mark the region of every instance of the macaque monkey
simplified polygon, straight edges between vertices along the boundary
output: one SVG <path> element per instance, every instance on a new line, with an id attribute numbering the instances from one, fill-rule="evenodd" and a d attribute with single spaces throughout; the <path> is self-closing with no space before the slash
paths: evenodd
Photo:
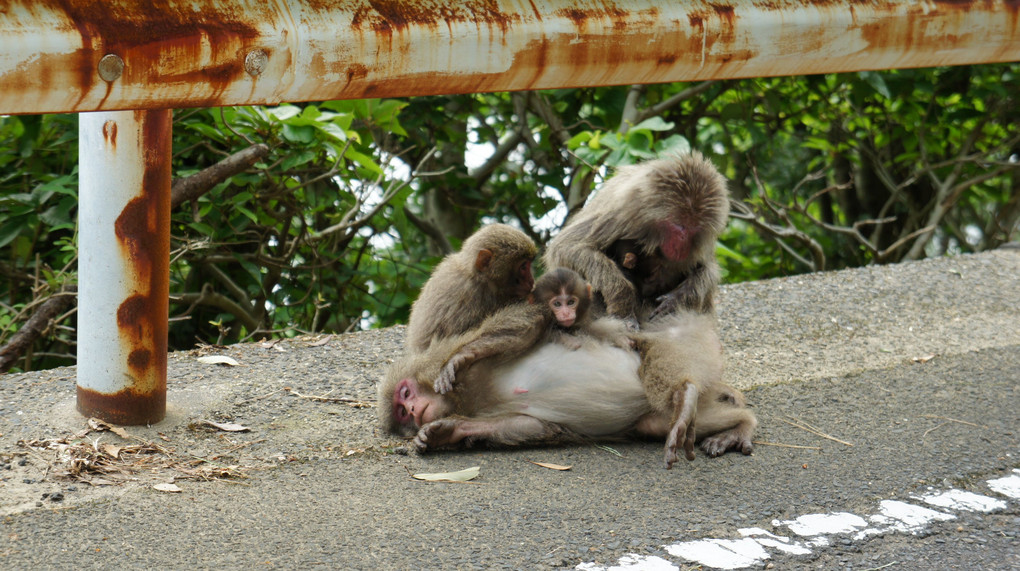
<path id="1" fill-rule="evenodd" d="M 543 259 L 547 267 L 568 267 L 582 274 L 605 303 L 607 313 L 625 319 L 633 328 L 682 308 L 711 313 L 714 307 L 713 298 L 719 279 L 719 269 L 715 254 L 715 242 L 727 223 L 729 207 L 725 180 L 710 162 L 699 153 L 684 154 L 620 168 L 549 243 Z M 625 274 L 626 264 L 641 264 L 642 257 L 655 268 L 638 270 L 645 275 L 646 291 L 640 291 Z M 620 240 L 634 241 L 634 258 L 614 260 L 612 249 Z"/>
<path id="2" fill-rule="evenodd" d="M 654 322 L 645 331 L 633 334 L 641 359 L 639 375 L 654 413 L 642 420 L 641 431 L 666 434 L 665 465 L 668 470 L 678 458 L 678 450 L 683 450 L 687 460 L 694 460 L 694 443 L 700 440 L 701 447 L 711 458 L 735 448 L 747 456 L 753 452 L 751 437 L 758 422 L 754 415 L 747 407 L 742 393 L 722 381 L 722 347 L 717 335 L 714 316 L 686 310 Z"/>
<path id="3" fill-rule="evenodd" d="M 437 340 L 462 333 L 477 326 L 488 316 L 505 306 L 525 299 L 533 288 L 532 262 L 538 252 L 535 244 L 526 234 L 512 227 L 501 224 L 491 224 L 480 229 L 467 239 L 459 252 L 447 256 L 436 267 L 412 307 L 407 330 L 406 346 L 413 351 L 423 351 Z"/>
<path id="4" fill-rule="evenodd" d="M 606 250 L 607 255 L 616 262 L 625 278 L 632 283 L 639 297 L 655 297 L 659 291 L 669 291 L 671 283 L 666 283 L 663 277 L 666 273 L 659 270 L 665 260 L 660 254 L 644 254 L 640 245 L 636 240 L 618 240 Z"/>
<path id="5" fill-rule="evenodd" d="M 469 365 L 477 360 L 496 357 L 504 361 L 519 357 L 537 345 L 548 342 L 555 342 L 577 350 L 587 338 L 606 340 L 624 348 L 633 347 L 624 325 L 620 320 L 606 319 L 592 321 L 589 311 L 591 300 L 591 287 L 574 271 L 564 268 L 559 268 L 545 274 L 537 280 L 527 303 L 510 305 L 494 313 L 477 328 L 464 335 L 465 342 L 456 348 L 443 367 L 434 384 L 435 391 L 442 395 L 452 390 L 458 369 Z"/>
<path id="6" fill-rule="evenodd" d="M 457 389 L 443 395 L 434 390 L 433 381 L 448 358 L 468 337 L 438 340 L 428 351 L 407 355 L 392 366 L 379 387 L 379 412 L 381 424 L 387 431 L 411 437 L 418 452 L 484 443 L 507 446 L 557 443 L 635 435 L 666 439 L 666 466 L 672 466 L 680 449 L 691 459 L 694 441 L 700 440 L 705 451 L 714 457 L 733 447 L 749 454 L 751 433 L 757 423 L 738 392 L 722 383 L 717 376 L 718 347 L 709 356 L 696 353 L 707 349 L 703 343 L 687 337 L 703 335 L 698 329 L 678 325 L 641 333 L 643 355 L 604 342 L 586 343 L 574 350 L 557 343 L 546 343 L 516 358 L 477 360 L 458 370 Z M 691 360 L 687 365 L 653 361 L 680 357 Z M 672 370 L 679 375 L 671 387 L 667 374 Z M 707 336 L 714 339 L 714 329 L 707 329 Z M 681 348 L 692 342 L 689 354 Z M 702 367 L 712 374 L 702 377 Z M 661 406 L 665 397 L 671 406 Z M 649 376 L 643 384 L 641 372 Z M 680 353 L 668 348 L 680 346 Z"/>

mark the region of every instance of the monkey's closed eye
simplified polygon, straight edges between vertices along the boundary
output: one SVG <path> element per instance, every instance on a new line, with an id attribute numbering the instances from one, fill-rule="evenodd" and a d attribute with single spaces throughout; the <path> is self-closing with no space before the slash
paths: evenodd
<path id="1" fill-rule="evenodd" d="M 408 423 L 411 417 L 409 413 L 406 408 L 402 405 L 397 405 L 395 408 L 394 415 L 397 421 L 402 424 Z"/>

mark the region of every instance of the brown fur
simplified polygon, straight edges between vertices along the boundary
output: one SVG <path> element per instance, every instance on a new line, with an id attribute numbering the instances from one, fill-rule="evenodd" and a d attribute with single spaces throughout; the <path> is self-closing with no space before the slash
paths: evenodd
<path id="1" fill-rule="evenodd" d="M 547 273 L 537 280 L 526 304 L 513 304 L 498 311 L 485 320 L 480 326 L 463 336 L 464 342 L 452 352 L 434 384 L 434 390 L 443 395 L 453 389 L 457 371 L 481 359 L 494 358 L 504 362 L 519 357 L 537 345 L 546 342 L 556 342 L 577 350 L 586 339 L 604 340 L 629 349 L 631 344 L 623 324 L 609 319 L 593 323 L 589 310 L 591 299 L 590 288 L 576 272 L 562 267 Z M 577 320 L 567 328 L 558 322 L 551 306 L 553 298 L 572 298 L 577 302 L 574 311 Z"/>
<path id="2" fill-rule="evenodd" d="M 722 348 L 717 335 L 714 316 L 682 311 L 656 322 L 648 331 L 634 334 L 642 362 L 639 374 L 653 412 L 653 423 L 639 425 L 638 429 L 660 437 L 664 431 L 667 440 L 666 467 L 670 468 L 677 458 L 677 451 L 683 449 L 688 460 L 694 459 L 694 443 L 699 440 L 703 450 L 711 456 L 717 456 L 734 447 L 746 455 L 752 452 L 751 436 L 757 424 L 754 414 L 748 409 L 742 393 L 723 382 Z M 669 418 L 668 426 L 661 422 Z"/>
<path id="3" fill-rule="evenodd" d="M 407 330 L 406 346 L 413 351 L 424 351 L 434 342 L 472 329 L 497 310 L 524 299 L 534 284 L 530 265 L 538 250 L 531 239 L 521 231 L 502 224 L 493 224 L 481 228 L 464 242 L 461 251 L 450 255 L 437 265 L 412 307 Z"/>
<path id="4" fill-rule="evenodd" d="M 478 360 L 458 371 L 458 390 L 442 396 L 433 390 L 432 383 L 448 356 L 469 339 L 471 334 L 437 341 L 428 351 L 405 356 L 391 367 L 379 388 L 379 417 L 385 430 L 414 438 L 414 447 L 421 452 L 480 443 L 508 446 L 554 443 L 637 434 L 666 439 L 666 465 L 671 466 L 681 449 L 691 459 L 696 438 L 711 457 L 734 448 L 750 454 L 750 437 L 757 422 L 738 391 L 722 383 L 718 342 L 713 328 L 702 328 L 697 320 L 684 323 L 670 321 L 638 336 L 643 357 L 603 342 L 587 344 L 574 351 L 556 343 L 545 343 L 518 357 Z M 421 418 L 407 414 L 407 407 L 416 408 Z M 397 395 L 402 386 L 413 395 Z"/>
<path id="5" fill-rule="evenodd" d="M 601 297 L 609 314 L 635 322 L 643 322 L 685 308 L 705 312 L 713 311 L 713 299 L 719 279 L 718 263 L 715 256 L 715 242 L 726 225 L 729 209 L 725 180 L 708 160 L 696 152 L 687 155 L 665 158 L 620 168 L 567 224 L 548 245 L 543 259 L 547 267 L 569 267 L 581 274 Z M 642 258 L 655 265 L 653 279 L 648 268 L 637 272 L 645 273 L 646 291 L 628 279 L 612 251 L 620 240 L 632 241 L 639 264 Z M 663 254 L 665 246 L 684 252 L 673 259 Z M 684 228 L 682 237 L 668 231 L 669 224 Z"/>

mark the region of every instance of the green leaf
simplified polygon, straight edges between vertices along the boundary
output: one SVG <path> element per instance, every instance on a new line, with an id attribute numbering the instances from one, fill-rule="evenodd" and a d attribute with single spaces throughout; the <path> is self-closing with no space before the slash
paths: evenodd
<path id="1" fill-rule="evenodd" d="M 871 71 L 862 71 L 857 74 L 863 79 L 877 92 L 887 98 L 892 98 L 888 87 L 882 75 L 877 72 Z"/>
<path id="2" fill-rule="evenodd" d="M 656 143 L 655 148 L 656 153 L 661 155 L 674 154 L 682 154 L 691 152 L 691 146 L 686 137 L 678 134 L 674 134 Z"/>
<path id="3" fill-rule="evenodd" d="M 296 153 L 291 154 L 284 158 L 280 165 L 280 168 L 285 171 L 293 170 L 296 167 L 301 166 L 313 161 L 316 157 L 318 153 L 311 150 L 304 150 Z"/>
<path id="4" fill-rule="evenodd" d="M 258 218 L 252 211 L 245 207 L 240 204 L 235 204 L 233 207 L 234 209 L 242 214 L 249 219 L 254 223 L 258 223 L 259 222 Z"/>
<path id="5" fill-rule="evenodd" d="M 671 122 L 667 122 L 657 115 L 641 122 L 630 129 L 632 131 L 636 130 L 663 131 L 669 130 L 674 128 L 675 124 Z"/>
<path id="6" fill-rule="evenodd" d="M 289 124 L 283 124 L 282 134 L 283 138 L 291 142 L 308 144 L 315 140 L 315 128 L 306 125 L 302 126 L 297 126 Z"/>
<path id="7" fill-rule="evenodd" d="M 583 131 L 570 138 L 567 142 L 567 148 L 572 150 L 577 148 L 583 144 L 588 143 L 593 137 L 593 133 L 589 131 Z"/>
<path id="8" fill-rule="evenodd" d="M 268 109 L 268 113 L 279 121 L 283 122 L 288 120 L 301 114 L 302 110 L 301 108 L 293 105 L 286 104 L 277 107 Z"/>
<path id="9" fill-rule="evenodd" d="M 4 247 L 11 243 L 19 234 L 24 226 L 23 222 L 19 220 L 12 221 L 0 226 L 0 248 Z"/>

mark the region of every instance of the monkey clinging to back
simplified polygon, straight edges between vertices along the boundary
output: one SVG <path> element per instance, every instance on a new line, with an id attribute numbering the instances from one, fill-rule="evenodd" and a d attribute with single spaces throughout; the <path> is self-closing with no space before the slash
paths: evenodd
<path id="1" fill-rule="evenodd" d="M 574 271 L 564 268 L 559 268 L 547 273 L 537 280 L 527 303 L 512 304 L 494 313 L 475 328 L 461 336 L 461 342 L 449 356 L 434 384 L 435 391 L 442 395 L 453 389 L 457 371 L 479 360 L 493 358 L 503 361 L 515 359 L 543 343 L 558 343 L 572 349 L 579 349 L 587 339 L 607 342 L 622 348 L 631 349 L 633 344 L 622 321 L 611 318 L 592 320 L 589 311 L 591 300 L 591 287 Z"/>
<path id="2" fill-rule="evenodd" d="M 547 267 L 568 267 L 580 273 L 601 297 L 609 314 L 625 319 L 635 326 L 683 308 L 709 313 L 714 307 L 713 299 L 719 279 L 719 269 L 715 254 L 715 242 L 728 221 L 729 205 L 725 180 L 710 162 L 699 153 L 690 154 L 659 159 L 620 168 L 570 221 L 548 245 L 543 259 Z M 621 240 L 625 250 L 633 255 L 618 258 Z"/>

